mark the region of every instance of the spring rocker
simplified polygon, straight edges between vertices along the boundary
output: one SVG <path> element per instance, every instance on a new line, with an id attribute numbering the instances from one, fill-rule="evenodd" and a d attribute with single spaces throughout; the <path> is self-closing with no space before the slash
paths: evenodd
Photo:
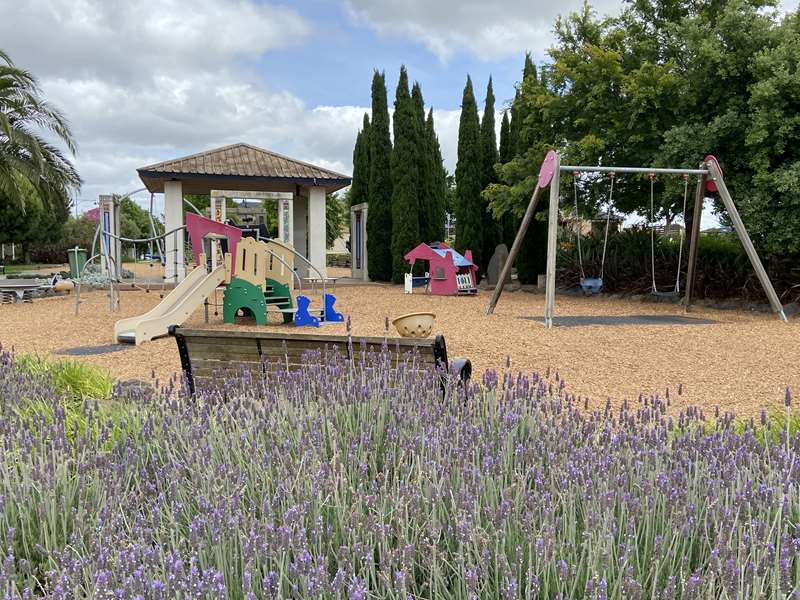
<path id="1" fill-rule="evenodd" d="M 324 323 L 345 322 L 344 316 L 335 310 L 334 306 L 336 299 L 332 294 L 324 293 L 324 307 L 315 311 L 309 309 L 311 299 L 302 295 L 298 296 L 297 301 L 297 309 L 294 320 L 296 326 L 300 327 L 304 326 L 319 327 Z"/>

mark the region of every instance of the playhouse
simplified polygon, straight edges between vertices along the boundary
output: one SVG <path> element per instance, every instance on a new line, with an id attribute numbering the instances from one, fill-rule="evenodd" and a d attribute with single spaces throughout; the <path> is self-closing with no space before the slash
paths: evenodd
<path id="1" fill-rule="evenodd" d="M 417 260 L 428 261 L 428 275 L 423 278 L 416 278 L 409 272 L 406 276 L 406 292 L 410 292 L 420 280 L 424 280 L 430 293 L 436 295 L 473 295 L 477 293 L 477 267 L 472 261 L 472 255 L 470 250 L 466 250 L 464 256 L 440 241 L 429 244 L 421 243 L 403 257 L 412 268 Z"/>

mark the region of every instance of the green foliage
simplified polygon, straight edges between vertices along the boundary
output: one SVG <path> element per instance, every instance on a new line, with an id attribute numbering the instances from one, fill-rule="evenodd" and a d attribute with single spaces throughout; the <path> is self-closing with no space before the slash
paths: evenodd
<path id="1" fill-rule="evenodd" d="M 349 200 L 351 205 L 369 202 L 370 153 L 370 123 L 368 114 L 364 113 L 362 129 L 358 132 L 353 153 L 353 171 L 352 184 L 349 191 L 350 193 Z"/>
<path id="2" fill-rule="evenodd" d="M 94 220 L 89 219 L 84 214 L 77 218 L 70 216 L 64 226 L 62 233 L 62 240 L 66 246 L 71 247 L 78 246 L 90 251 L 95 232 L 98 226 L 98 222 Z"/>
<path id="3" fill-rule="evenodd" d="M 427 127 L 424 100 L 419 82 L 415 82 L 412 88 L 411 95 L 413 110 L 415 134 L 417 142 L 415 149 L 417 168 L 417 179 L 416 183 L 418 202 L 418 226 L 419 236 L 416 242 L 425 241 L 431 241 L 436 237 L 434 232 L 437 228 L 435 220 L 436 205 L 435 191 L 436 179 L 433 143 L 435 139 L 431 137 Z"/>
<path id="4" fill-rule="evenodd" d="M 481 147 L 481 189 L 485 189 L 490 184 L 497 180 L 495 166 L 499 160 L 499 155 L 495 130 L 495 99 L 493 91 L 492 78 L 488 81 L 483 115 L 480 127 Z M 489 210 L 488 203 L 485 197 L 481 196 L 483 223 L 481 246 L 482 250 L 482 261 L 480 265 L 485 273 L 488 269 L 488 264 L 496 247 L 501 241 L 501 225 Z"/>
<path id="5" fill-rule="evenodd" d="M 496 215 L 522 213 L 532 190 L 536 171 L 547 148 L 560 149 L 564 160 L 572 164 L 623 164 L 694 167 L 708 153 L 716 154 L 723 166 L 728 186 L 757 247 L 764 253 L 788 255 L 800 253 L 800 177 L 797 117 L 800 100 L 797 65 L 800 61 L 800 17 L 792 13 L 780 21 L 769 0 L 726 0 L 708 5 L 670 0 L 629 0 L 619 15 L 599 19 L 588 6 L 555 22 L 556 42 L 550 52 L 550 62 L 540 66 L 538 76 L 530 57 L 526 58 L 525 73 L 511 108 L 508 136 L 514 157 L 502 156 L 498 185 L 490 185 L 485 192 Z M 647 177 L 619 177 L 614 203 L 621 212 L 647 214 L 649 203 Z M 682 208 L 681 180 L 665 177 L 656 181 L 656 216 L 671 221 Z M 590 210 L 607 199 L 605 194 L 598 194 Z"/>
<path id="6" fill-rule="evenodd" d="M 740 212 L 756 242 L 769 253 L 800 255 L 800 86 L 800 12 L 787 17 L 776 33 L 778 40 L 773 46 L 764 49 L 756 55 L 752 68 L 755 80 L 750 89 L 749 108 L 753 113 L 746 135 L 746 142 L 753 172 L 752 185 L 744 203 L 740 202 Z"/>
<path id="7" fill-rule="evenodd" d="M 332 248 L 335 240 L 339 238 L 349 221 L 349 204 L 346 198 L 335 193 L 326 194 L 326 248 Z M 276 204 L 273 200 L 271 204 Z"/>
<path id="8" fill-rule="evenodd" d="M 426 133 L 429 145 L 428 150 L 432 166 L 433 173 L 429 204 L 429 219 L 426 238 L 427 242 L 438 241 L 444 239 L 448 188 L 447 172 L 444 166 L 439 141 L 435 131 L 433 113 L 433 109 L 429 109 L 426 124 Z"/>
<path id="9" fill-rule="evenodd" d="M 45 378 L 55 392 L 62 394 L 71 400 L 78 401 L 89 399 L 99 400 L 110 398 L 113 386 L 113 379 L 104 371 L 92 365 L 76 361 L 49 361 L 32 354 L 20 354 L 15 357 L 15 366 L 24 373 Z"/>
<path id="10" fill-rule="evenodd" d="M 152 237 L 151 226 L 148 211 L 145 210 L 129 197 L 124 197 L 120 199 L 120 222 L 121 236 L 132 239 L 140 239 Z M 130 245 L 124 243 L 125 246 Z"/>
<path id="11" fill-rule="evenodd" d="M 388 104 L 384 73 L 375 71 L 372 83 L 372 122 L 370 128 L 370 174 L 368 186 L 369 194 L 369 216 L 367 222 L 367 252 L 369 257 L 368 266 L 370 279 L 377 281 L 390 281 L 392 274 L 392 254 L 391 250 L 392 218 L 392 181 L 391 164 L 392 146 L 390 138 Z"/>
<path id="12" fill-rule="evenodd" d="M 471 79 L 468 75 L 462 98 L 458 140 L 457 163 L 455 176 L 456 188 L 456 203 L 455 207 L 456 221 L 455 246 L 461 253 L 470 248 L 473 255 L 473 261 L 479 265 L 483 264 L 482 243 L 482 230 L 484 219 L 483 202 L 481 198 L 481 159 L 480 126 L 477 108 Z"/>
<path id="13" fill-rule="evenodd" d="M 723 299 L 740 298 L 762 302 L 767 300 L 738 238 L 732 234 L 702 234 L 699 241 L 697 271 L 693 295 L 697 298 Z M 631 228 L 609 234 L 604 273 L 604 290 L 611 292 L 637 293 L 648 294 L 651 288 L 651 262 L 650 231 L 645 228 Z M 671 291 L 675 286 L 680 248 L 679 238 L 657 237 L 655 258 L 657 287 L 663 291 Z M 790 258 L 770 258 L 763 262 L 778 293 L 785 303 L 800 300 L 800 288 L 796 287 L 800 272 L 796 262 Z M 580 277 L 574 231 L 564 231 L 560 242 L 557 263 L 559 285 L 569 287 L 578 285 Z M 600 229 L 593 234 L 582 238 L 583 264 L 588 277 L 599 275 L 604 232 Z M 685 288 L 686 262 L 689 244 L 684 242 L 682 255 L 681 290 Z M 545 240 L 541 238 L 536 246 L 544 248 Z"/>
<path id="14" fill-rule="evenodd" d="M 506 161 L 496 167 L 498 182 L 489 184 L 482 192 L 489 204 L 495 217 L 502 219 L 505 243 L 511 246 L 536 184 L 537 168 L 530 166 L 540 164 L 550 144 L 546 139 L 551 136 L 551 129 L 531 99 L 539 99 L 546 91 L 543 76 L 539 77 L 530 55 L 526 55 L 523 79 L 510 110 L 511 118 L 504 141 L 501 127 L 501 146 L 504 150 Z M 519 281 L 526 284 L 536 284 L 538 275 L 545 272 L 546 254 L 544 241 L 547 235 L 546 210 L 548 202 L 540 201 L 540 207 L 531 224 L 520 248 L 516 263 Z"/>
<path id="15" fill-rule="evenodd" d="M 421 129 L 414 101 L 409 93 L 407 71 L 402 66 L 396 92 L 395 108 L 393 117 L 394 133 L 394 147 L 391 158 L 392 187 L 393 191 L 391 203 L 392 211 L 392 235 L 391 239 L 392 261 L 392 280 L 397 283 L 401 283 L 408 266 L 403 256 L 420 242 L 420 222 L 418 190 L 420 158 L 420 145 Z"/>
<path id="16" fill-rule="evenodd" d="M 28 202 L 36 197 L 48 211 L 59 213 L 68 206 L 68 191 L 78 187 L 81 181 L 77 171 L 61 151 L 50 140 L 54 138 L 64 144 L 70 152 L 75 152 L 75 143 L 66 118 L 43 98 L 36 78 L 29 72 L 15 66 L 8 55 L 0 49 L 0 204 L 5 205 L 11 203 L 19 208 L 18 217 L 24 215 Z M 0 221 L 0 237 L 2 233 L 4 221 Z"/>

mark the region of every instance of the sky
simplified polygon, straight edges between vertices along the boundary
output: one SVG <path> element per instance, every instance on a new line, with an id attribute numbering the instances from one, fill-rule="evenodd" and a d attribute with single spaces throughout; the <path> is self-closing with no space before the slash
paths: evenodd
<path id="1" fill-rule="evenodd" d="M 406 65 L 410 79 L 420 81 L 427 106 L 432 107 L 446 167 L 454 171 L 460 99 L 467 73 L 472 77 L 478 102 L 482 107 L 487 79 L 492 75 L 498 111 L 508 104 L 520 77 L 525 51 L 531 51 L 536 62 L 544 59 L 553 39 L 552 27 L 557 15 L 579 9 L 584 0 L 505 0 L 501 3 L 467 0 L 298 0 L 282 3 L 263 0 L 0 0 L 0 46 L 21 66 L 37 75 L 46 98 L 67 115 L 79 144 L 75 163 L 85 183 L 76 198 L 81 212 L 93 207 L 99 194 L 128 192 L 142 187 L 135 168 L 235 142 L 245 142 L 348 174 L 352 173 L 352 148 L 368 103 L 373 69 L 385 70 L 391 103 L 401 63 Z M 595 0 L 592 4 L 599 14 L 615 13 L 621 4 L 610 0 Z M 798 0 L 783 0 L 783 10 L 796 10 Z M 146 206 L 150 198 L 142 193 L 135 199 Z"/>

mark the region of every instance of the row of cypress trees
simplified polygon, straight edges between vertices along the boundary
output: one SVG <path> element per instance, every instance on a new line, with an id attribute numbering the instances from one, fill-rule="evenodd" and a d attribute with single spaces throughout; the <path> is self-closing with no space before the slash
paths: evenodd
<path id="1" fill-rule="evenodd" d="M 497 245 L 502 242 L 510 248 L 521 220 L 510 210 L 506 210 L 501 218 L 496 218 L 489 207 L 491 199 L 485 191 L 500 187 L 497 167 L 512 165 L 527 177 L 535 176 L 527 165 L 532 164 L 529 156 L 535 144 L 529 132 L 536 129 L 536 124 L 531 122 L 533 114 L 521 95 L 520 90 L 538 84 L 536 69 L 530 54 L 526 54 L 522 80 L 509 110 L 504 110 L 500 128 L 499 148 L 495 132 L 495 101 L 491 76 L 487 86 L 483 113 L 480 121 L 471 79 L 468 75 L 462 98 L 458 143 L 458 160 L 456 170 L 456 200 L 455 205 L 456 227 L 455 246 L 461 251 L 471 249 L 475 263 L 480 267 L 479 274 L 486 272 L 489 261 Z M 546 222 L 537 219 L 531 225 L 516 261 L 521 283 L 535 283 L 537 274 L 543 272 L 545 259 L 544 245 L 539 242 L 546 233 Z"/>
<path id="2" fill-rule="evenodd" d="M 432 108 L 426 113 L 420 84 L 415 82 L 410 90 L 407 70 L 402 66 L 395 94 L 393 120 L 389 115 L 385 74 L 375 70 L 372 82 L 372 118 L 366 113 L 353 150 L 353 181 L 350 196 L 352 205 L 368 201 L 367 244 L 369 276 L 372 280 L 401 282 L 408 268 L 403 259 L 404 254 L 419 243 L 443 239 L 446 214 L 447 176 L 434 126 Z M 480 274 L 485 273 L 496 246 L 502 242 L 510 247 L 520 220 L 510 210 L 497 220 L 489 209 L 489 202 L 483 193 L 489 186 L 498 182 L 497 165 L 509 163 L 529 150 L 522 125 L 526 120 L 529 110 L 520 97 L 519 88 L 509 110 L 503 112 L 498 146 L 495 124 L 495 99 L 491 76 L 488 81 L 482 115 L 479 114 L 471 79 L 468 75 L 463 92 L 459 128 L 453 212 L 456 220 L 455 246 L 460 252 L 470 249 Z M 517 267 L 533 274 L 541 271 L 543 258 L 537 248 L 522 246 Z M 522 81 L 536 80 L 536 70 L 530 55 L 526 55 Z M 547 226 L 536 222 L 533 229 Z"/>
<path id="3" fill-rule="evenodd" d="M 426 115 L 421 86 L 416 81 L 410 89 L 407 71 L 403 65 L 400 71 L 395 97 L 391 137 L 385 74 L 375 70 L 372 82 L 371 115 L 365 114 L 353 152 L 353 180 L 350 194 L 351 204 L 369 203 L 367 230 L 368 271 L 371 280 L 401 282 L 408 267 L 402 257 L 422 241 L 443 240 L 445 223 L 446 179 L 439 142 L 435 133 L 432 108 Z"/>

